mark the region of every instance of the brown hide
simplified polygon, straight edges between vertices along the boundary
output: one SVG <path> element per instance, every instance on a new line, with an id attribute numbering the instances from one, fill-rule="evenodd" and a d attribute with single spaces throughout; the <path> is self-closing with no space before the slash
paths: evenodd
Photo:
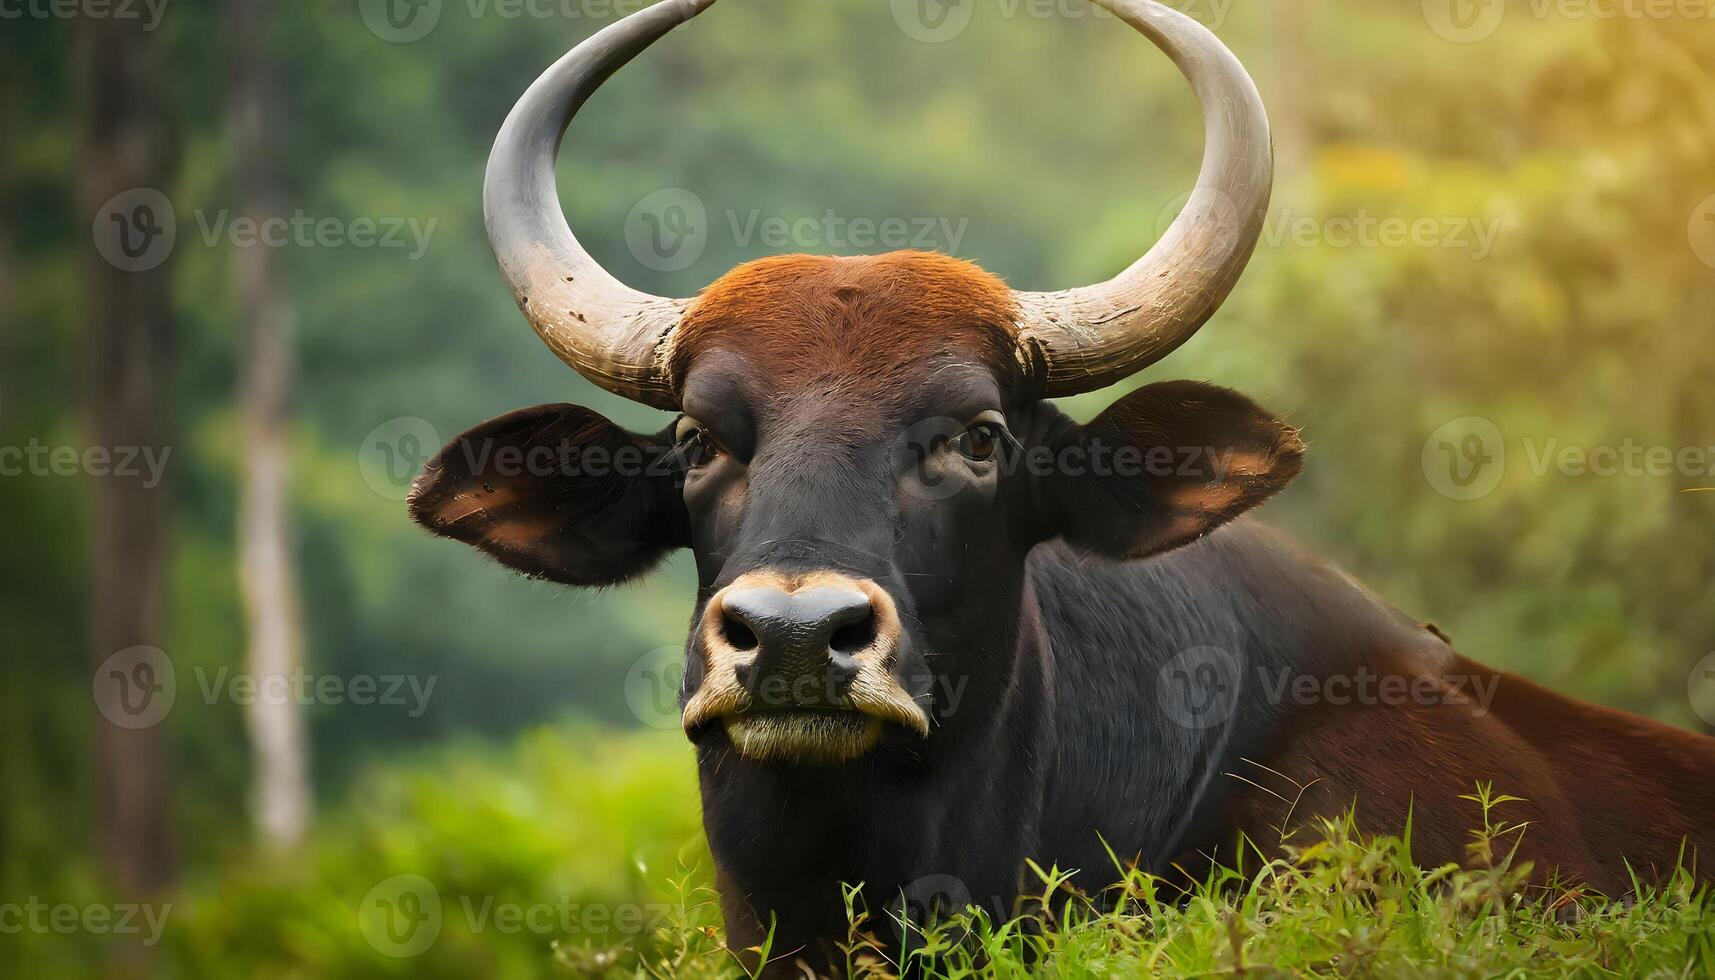
<path id="1" fill-rule="evenodd" d="M 1524 800 L 1496 807 L 1495 816 L 1512 824 L 1527 820 L 1517 858 L 1533 863 L 1533 880 L 1582 885 L 1614 897 L 1633 890 L 1626 861 L 1644 883 L 1659 881 L 1681 861 L 1704 873 L 1715 848 L 1715 787 L 1707 778 L 1715 769 L 1715 740 L 1628 713 L 1567 698 L 1513 675 L 1455 656 L 1438 678 L 1442 698 L 1305 710 L 1290 723 L 1278 750 L 1229 778 L 1255 781 L 1262 789 L 1243 786 L 1234 809 L 1234 824 L 1256 843 L 1275 844 L 1283 825 L 1303 843 L 1317 817 L 1336 818 L 1353 806 L 1362 832 L 1399 834 L 1411 813 L 1413 856 L 1421 867 L 1467 862 L 1472 829 L 1483 824 L 1480 806 L 1466 798 L 1480 781 Z M 1472 693 L 1472 677 L 1495 693 L 1487 710 Z"/>

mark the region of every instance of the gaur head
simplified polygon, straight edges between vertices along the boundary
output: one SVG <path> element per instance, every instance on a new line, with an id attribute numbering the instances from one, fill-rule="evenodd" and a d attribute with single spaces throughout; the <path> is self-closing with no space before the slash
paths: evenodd
<path id="1" fill-rule="evenodd" d="M 997 641 L 1019 630 L 1025 562 L 1033 546 L 1058 537 L 1097 560 L 1140 558 L 1185 545 L 1267 498 L 1297 473 L 1303 449 L 1293 430 L 1235 392 L 1191 381 L 1149 385 L 1120 398 L 1089 424 L 1076 424 L 1045 400 L 1108 386 L 1169 353 L 1204 323 L 1227 295 L 1253 250 L 1266 211 L 1272 168 L 1267 120 L 1253 84 L 1227 48 L 1194 20 L 1147 0 L 1100 0 L 1178 62 L 1205 107 L 1206 157 L 1191 203 L 1148 254 L 1107 282 L 1053 293 L 1019 292 L 965 261 L 919 251 L 858 258 L 784 256 L 738 266 L 691 300 L 661 298 L 630 289 L 599 267 L 566 226 L 557 198 L 553 166 L 562 134 L 588 95 L 620 65 L 714 0 L 666 0 L 600 31 L 548 70 L 521 98 L 503 126 L 487 168 L 484 206 L 492 246 L 521 311 L 556 355 L 602 388 L 678 414 L 662 432 L 628 433 L 586 407 L 553 404 L 509 413 L 461 435 L 427 466 L 409 501 L 414 518 L 434 532 L 472 544 L 519 572 L 575 586 L 604 586 L 641 576 L 677 548 L 693 551 L 700 585 L 686 650 L 682 722 L 693 739 L 768 765 L 807 765 L 859 758 L 886 743 L 929 743 L 1007 696 L 1008 651 Z"/>

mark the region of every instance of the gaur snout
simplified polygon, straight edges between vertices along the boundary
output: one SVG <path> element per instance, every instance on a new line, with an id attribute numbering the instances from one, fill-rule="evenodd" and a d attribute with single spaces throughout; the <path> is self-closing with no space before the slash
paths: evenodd
<path id="1" fill-rule="evenodd" d="M 871 748 L 887 722 L 926 735 L 928 716 L 893 676 L 901 640 L 900 615 L 893 599 L 873 581 L 825 571 L 794 573 L 766 570 L 747 573 L 713 595 L 706 603 L 692 649 L 705 665 L 703 682 L 686 703 L 683 721 L 688 731 L 719 719 L 741 753 L 756 758 L 805 761 L 850 758 Z"/>
<path id="2" fill-rule="evenodd" d="M 734 661 L 737 679 L 759 707 L 836 707 L 860 669 L 855 655 L 876 643 L 876 615 L 870 595 L 852 585 L 838 584 L 820 585 L 792 593 L 771 582 L 726 590 L 721 596 L 719 639 L 730 645 L 734 653 L 751 657 Z"/>

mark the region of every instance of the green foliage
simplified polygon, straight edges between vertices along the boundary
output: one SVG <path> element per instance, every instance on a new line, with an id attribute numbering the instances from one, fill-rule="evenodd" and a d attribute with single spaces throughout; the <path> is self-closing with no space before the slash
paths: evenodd
<path id="1" fill-rule="evenodd" d="M 350 800 L 325 819 L 311 847 L 289 859 L 235 854 L 196 875 L 173 900 L 155 963 L 162 977 L 518 977 L 561 976 L 735 978 L 747 975 L 739 959 L 726 950 L 700 830 L 690 753 L 675 735 L 624 735 L 573 726 L 526 734 L 511 751 L 455 747 L 356 780 Z M 1417 868 L 1412 861 L 1409 824 L 1400 837 L 1359 838 L 1349 818 L 1325 822 L 1318 838 L 1286 842 L 1282 856 L 1215 870 L 1189 888 L 1115 861 L 1112 886 L 1092 895 L 1071 889 L 1066 869 L 1037 869 L 1037 897 L 1004 923 L 978 907 L 950 912 L 904 953 L 889 910 L 865 909 L 850 889 L 846 966 L 855 978 L 896 977 L 902 961 L 928 977 L 1297 975 L 1302 976 L 1708 976 L 1715 967 L 1715 901 L 1684 872 L 1620 905 L 1560 887 L 1530 887 L 1511 854 L 1527 828 L 1505 817 L 1513 798 L 1480 786 L 1473 792 L 1471 855 L 1464 867 Z M 402 874 L 431 883 L 441 914 L 431 942 L 415 950 L 373 930 L 374 896 Z M 71 975 L 80 944 L 52 936 L 11 963 L 29 976 Z"/>
<path id="2" fill-rule="evenodd" d="M 314 842 L 300 855 L 270 858 L 238 853 L 186 883 L 159 956 L 162 975 L 188 977 L 529 977 L 542 975 L 556 954 L 567 959 L 590 947 L 610 956 L 656 953 L 651 928 L 688 914 L 677 881 L 691 869 L 708 872 L 689 750 L 680 738 L 618 736 L 584 726 L 532 732 L 507 753 L 467 746 L 437 751 L 409 766 L 364 773 L 355 781 L 351 803 L 326 818 Z M 420 955 L 396 956 L 404 947 L 371 940 L 361 917 L 379 913 L 370 894 L 401 874 L 428 881 L 440 909 L 440 926 Z"/>
<path id="3" fill-rule="evenodd" d="M 1687 219 L 1715 187 L 1715 31 L 1677 19 L 1533 16 L 1517 3 L 1497 35 L 1454 45 L 1429 30 L 1416 3 L 1231 3 L 1219 33 L 1252 70 L 1277 123 L 1281 168 L 1271 228 L 1367 215 L 1499 222 L 1493 247 L 1340 247 L 1321 232 L 1266 240 L 1228 306 L 1182 351 L 1131 384 L 1193 376 L 1244 389 L 1305 430 L 1306 473 L 1265 513 L 1412 614 L 1443 626 L 1463 653 L 1580 696 L 1705 729 L 1686 701 L 1686 671 L 1715 647 L 1715 477 L 1571 476 L 1533 471 L 1529 446 L 1715 446 L 1715 274 L 1687 245 Z M 605 735 L 529 744 L 516 754 L 481 748 L 567 716 L 631 725 L 623 678 L 645 651 L 679 642 L 694 592 L 689 562 L 599 595 L 525 582 L 408 525 L 401 502 L 364 484 L 356 457 L 368 432 L 396 417 L 421 417 L 444 439 L 499 412 L 541 402 L 577 401 L 647 429 L 661 415 L 595 391 L 548 355 L 517 315 L 488 254 L 479 214 L 482 162 L 509 104 L 545 64 L 602 22 L 601 16 L 507 19 L 447 0 L 440 27 L 421 42 L 390 44 L 363 27 L 356 1 L 273 5 L 272 55 L 282 67 L 277 121 L 287 206 L 318 218 L 401 217 L 436 222 L 430 249 L 284 248 L 277 259 L 295 327 L 294 518 L 310 670 L 320 676 L 408 672 L 440 680 L 422 715 L 333 704 L 306 708 L 318 793 L 330 805 L 310 854 L 291 862 L 255 857 L 245 800 L 250 771 L 240 707 L 183 696 L 168 721 L 191 926 L 163 958 L 187 976 L 533 972 L 544 963 L 540 939 L 448 933 L 428 955 L 401 965 L 373 954 L 348 916 L 367 888 L 390 873 L 513 894 L 662 895 L 694 837 L 692 794 L 648 750 L 617 749 Z M 732 234 L 752 214 L 791 220 L 892 216 L 969 222 L 958 251 L 1025 288 L 1050 288 L 1110 275 L 1150 244 L 1197 170 L 1200 122 L 1183 84 L 1149 46 L 1105 17 L 994 14 L 1040 6 L 981 2 L 971 27 L 955 41 L 915 43 L 898 29 L 888 2 L 727 0 L 614 78 L 582 113 L 560 168 L 567 219 L 598 257 L 632 286 L 688 294 L 733 264 L 781 250 Z M 236 207 L 219 3 L 174 2 L 150 37 L 166 82 L 180 159 L 168 646 L 186 686 L 194 669 L 237 665 L 244 655 L 234 551 L 239 430 L 234 246 L 203 240 L 198 218 Z M 98 901 L 104 890 L 90 856 L 87 478 L 0 477 L 0 900 Z M 0 30 L 0 445 L 80 444 L 90 204 L 75 189 L 79 89 L 71 75 L 74 24 L 10 18 Z M 1349 940 L 1389 969 L 1502 972 L 1505 962 L 1540 965 L 1516 934 L 1494 937 L 1494 970 L 1472 966 L 1488 937 L 1402 874 L 1386 880 L 1395 905 L 1333 914 L 1307 885 L 1254 912 L 1231 907 L 1250 966 L 1333 969 L 1328 947 Z M 1112 946 L 1168 969 L 1236 969 L 1226 899 L 1161 908 L 1156 926 L 1116 912 L 1056 933 L 1055 962 L 1113 964 Z M 1566 947 L 1562 960 L 1612 970 L 1672 963 L 1673 933 L 1649 931 L 1674 905 L 1587 911 L 1569 925 L 1541 912 L 1506 920 Z M 623 245 L 626 216 L 644 195 L 684 186 L 706 203 L 713 224 L 706 253 L 674 273 L 645 268 Z M 1451 418 L 1491 418 L 1507 440 L 1507 472 L 1493 493 L 1474 502 L 1439 495 L 1420 460 L 1429 433 Z M 689 969 L 730 969 L 702 930 L 713 910 L 693 900 L 659 949 Z M 636 780 L 635 814 L 597 810 L 566 778 Z M 17 940 L 87 972 L 105 961 L 49 936 Z M 1316 864 L 1276 868 L 1250 894 L 1320 879 Z M 458 779 L 435 777 L 403 754 L 428 750 Z M 1357 931 L 1331 939 L 1308 921 L 1323 913 Z M 1082 396 L 1067 405 L 1083 418 L 1119 392 Z M 988 925 L 997 951 L 1038 941 Z M 662 848 L 635 882 L 628 863 L 637 848 Z M 560 961 L 617 955 L 561 943 Z M 824 252 L 866 251 L 812 240 L 791 247 Z"/>

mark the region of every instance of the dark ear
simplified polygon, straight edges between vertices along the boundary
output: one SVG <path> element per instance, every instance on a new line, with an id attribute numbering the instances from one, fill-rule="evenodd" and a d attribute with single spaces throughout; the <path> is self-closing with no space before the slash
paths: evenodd
<path id="1" fill-rule="evenodd" d="M 1057 440 L 1056 464 L 1048 494 L 1060 533 L 1073 545 L 1116 558 L 1136 558 L 1177 548 L 1213 530 L 1276 493 L 1300 471 L 1304 449 L 1296 432 L 1235 391 L 1198 382 L 1177 381 L 1147 385 L 1118 400 L 1087 426 L 1069 426 Z"/>
<path id="2" fill-rule="evenodd" d="M 477 546 L 504 564 L 530 575 L 574 585 L 610 585 L 646 572 L 671 551 L 689 544 L 689 533 L 667 435 L 641 436 L 626 432 L 595 412 L 573 405 L 547 405 L 512 412 L 476 427 L 455 439 L 430 462 L 413 487 L 408 504 L 412 518 L 432 532 Z"/>

